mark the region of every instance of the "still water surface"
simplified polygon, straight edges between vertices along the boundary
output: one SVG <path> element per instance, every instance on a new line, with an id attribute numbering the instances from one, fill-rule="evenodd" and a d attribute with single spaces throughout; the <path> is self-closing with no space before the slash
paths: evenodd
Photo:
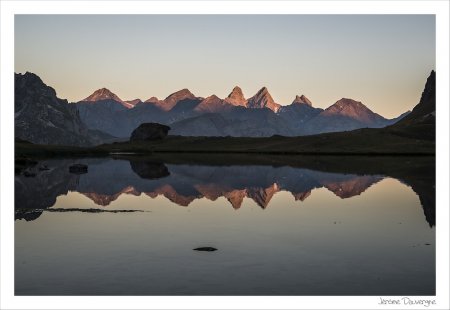
<path id="1" fill-rule="evenodd" d="M 41 161 L 35 168 L 36 177 L 16 176 L 15 267 L 15 295 L 435 295 L 435 237 L 434 220 L 425 207 L 426 197 L 421 197 L 405 182 L 389 176 L 334 173 L 287 166 L 275 167 L 264 165 L 237 165 L 217 166 L 155 163 L 143 160 L 84 159 Z M 89 165 L 88 174 L 70 174 L 68 167 L 76 161 Z M 192 249 L 205 246 L 216 247 L 216 252 L 197 252 Z M 38 170 L 46 166 L 50 170 Z"/>

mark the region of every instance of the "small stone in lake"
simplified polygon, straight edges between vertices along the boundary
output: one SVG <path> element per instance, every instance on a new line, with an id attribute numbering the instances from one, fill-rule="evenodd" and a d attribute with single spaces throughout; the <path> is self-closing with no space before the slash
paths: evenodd
<path id="1" fill-rule="evenodd" d="M 192 250 L 199 251 L 205 251 L 209 252 L 216 251 L 217 249 L 213 247 L 199 247 Z"/>
<path id="2" fill-rule="evenodd" d="M 429 243 L 425 243 L 425 245 L 432 245 Z"/>
<path id="3" fill-rule="evenodd" d="M 83 164 L 74 164 L 69 167 L 69 171 L 70 173 L 79 174 L 83 174 L 88 172 L 88 166 Z"/>

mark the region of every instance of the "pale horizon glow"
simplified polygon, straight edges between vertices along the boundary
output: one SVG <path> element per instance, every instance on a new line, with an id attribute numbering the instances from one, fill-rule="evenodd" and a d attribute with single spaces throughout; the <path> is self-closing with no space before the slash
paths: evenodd
<path id="1" fill-rule="evenodd" d="M 389 118 L 395 117 L 417 105 L 430 71 L 435 69 L 435 15 L 15 15 L 15 73 L 32 72 L 40 76 L 44 82 L 56 90 L 58 97 L 74 102 L 84 99 L 99 88 L 106 87 L 124 100 L 140 99 L 144 101 L 153 96 L 163 99 L 175 91 L 187 88 L 198 97 L 207 97 L 213 94 L 225 98 L 236 84 L 241 87 L 246 98 L 253 96 L 263 85 L 267 87 L 275 101 L 283 105 L 291 104 L 296 95 L 304 95 L 310 99 L 315 107 L 326 108 L 343 97 L 360 101 L 375 112 Z"/>

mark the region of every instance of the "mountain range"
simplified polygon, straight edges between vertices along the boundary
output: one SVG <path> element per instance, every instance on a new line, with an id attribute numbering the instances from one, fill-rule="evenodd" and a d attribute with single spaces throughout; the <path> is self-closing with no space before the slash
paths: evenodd
<path id="1" fill-rule="evenodd" d="M 115 94 L 105 88 L 99 89 L 82 101 L 75 103 L 79 110 L 82 121 L 86 123 L 89 128 L 100 130 L 117 137 L 128 137 L 133 129 L 143 122 L 155 122 L 168 125 L 172 128 L 170 133 L 175 135 L 196 136 L 234 136 L 265 137 L 275 135 L 291 136 L 306 135 L 328 132 L 344 131 L 367 127 L 372 128 L 379 128 L 391 125 L 409 113 L 407 112 L 394 119 L 387 119 L 373 112 L 362 103 L 351 99 L 343 98 L 339 100 L 327 109 L 314 108 L 311 101 L 305 95 L 297 96 L 290 105 L 283 106 L 276 103 L 266 87 L 261 88 L 254 96 L 246 99 L 240 87 L 236 85 L 227 97 L 222 99 L 214 95 L 205 98 L 196 96 L 187 89 L 183 89 L 172 94 L 162 100 L 152 97 L 144 101 L 139 99 L 124 101 Z"/>
<path id="2" fill-rule="evenodd" d="M 15 74 L 15 118 L 16 138 L 40 144 L 85 145 L 93 145 L 128 138 L 133 130 L 142 123 L 153 122 L 170 125 L 170 135 L 194 136 L 270 137 L 275 135 L 288 136 L 299 136 L 323 133 L 348 131 L 361 128 L 390 128 L 401 133 L 404 128 L 416 124 L 415 119 L 425 111 L 432 123 L 436 104 L 424 103 L 414 108 L 413 113 L 408 111 L 393 119 L 387 119 L 371 110 L 362 103 L 348 98 L 342 98 L 326 109 L 315 108 L 312 102 L 304 95 L 296 96 L 290 105 L 281 105 L 276 103 L 266 87 L 261 88 L 254 96 L 246 99 L 241 88 L 236 85 L 227 97 L 222 99 L 214 95 L 205 98 L 196 96 L 186 89 L 175 92 L 163 99 L 152 97 L 144 101 L 138 99 L 124 100 L 106 88 L 99 89 L 81 101 L 74 103 L 58 98 L 54 89 L 44 83 L 37 75 L 28 72 L 24 74 Z M 433 94 L 427 95 L 426 100 L 434 101 Z M 428 80 L 433 80 L 435 75 L 433 70 Z"/>

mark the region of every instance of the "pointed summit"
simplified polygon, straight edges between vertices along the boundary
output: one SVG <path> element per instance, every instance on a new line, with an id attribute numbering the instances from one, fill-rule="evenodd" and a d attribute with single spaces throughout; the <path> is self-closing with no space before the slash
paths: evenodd
<path id="1" fill-rule="evenodd" d="M 225 100 L 226 102 L 231 104 L 235 106 L 246 106 L 247 100 L 246 100 L 240 87 L 239 86 L 235 86 L 232 91 Z"/>
<path id="2" fill-rule="evenodd" d="M 232 207 L 236 210 L 240 208 L 243 202 L 243 200 L 246 196 L 246 189 L 238 190 L 240 189 L 236 189 L 224 194 L 223 196 L 231 203 Z"/>
<path id="3" fill-rule="evenodd" d="M 158 98 L 153 96 L 153 97 L 150 98 L 145 101 L 145 103 L 158 103 L 159 101 L 159 99 Z"/>
<path id="4" fill-rule="evenodd" d="M 183 99 L 187 98 L 191 98 L 192 99 L 196 97 L 186 88 L 185 88 L 183 89 L 182 89 L 173 93 L 166 97 L 165 101 L 168 101 L 174 99 L 178 99 L 183 98 Z"/>
<path id="5" fill-rule="evenodd" d="M 322 112 L 321 115 L 329 117 L 330 116 L 343 116 L 357 121 L 362 122 L 367 125 L 375 124 L 383 121 L 385 119 L 378 114 L 372 111 L 362 103 L 348 98 L 342 98 Z"/>
<path id="6" fill-rule="evenodd" d="M 293 104 L 305 104 L 309 106 L 312 106 L 312 104 L 310 100 L 305 96 L 303 95 L 299 96 L 297 95 L 292 103 Z"/>
<path id="7" fill-rule="evenodd" d="M 267 88 L 263 87 L 252 97 L 248 99 L 247 107 L 250 108 L 268 108 L 275 112 L 279 111 L 280 105 L 276 103 L 275 103 Z"/>
<path id="8" fill-rule="evenodd" d="M 419 103 L 413 108 L 412 112 L 401 120 L 398 124 L 406 124 L 404 123 L 423 121 L 425 120 L 427 116 L 433 115 L 433 111 L 435 118 L 436 104 L 436 74 L 434 70 L 432 70 L 429 76 L 426 81 L 424 90 L 423 91 Z"/>
<path id="9" fill-rule="evenodd" d="M 82 102 L 86 102 L 95 103 L 101 101 L 109 101 L 114 103 L 118 103 L 126 108 L 133 108 L 134 106 L 133 104 L 126 102 L 121 99 L 115 94 L 108 89 L 106 88 L 102 88 L 97 90 L 92 94 L 86 98 L 82 100 Z"/>
<path id="10" fill-rule="evenodd" d="M 162 101 L 161 108 L 166 111 L 167 111 L 173 108 L 179 101 L 187 99 L 196 99 L 195 95 L 192 94 L 187 88 L 180 90 L 171 94 Z"/>
<path id="11" fill-rule="evenodd" d="M 123 102 L 116 94 L 112 93 L 109 89 L 105 88 L 102 88 L 95 91 L 95 92 L 83 100 L 81 101 L 93 102 L 103 100 L 114 100 L 121 103 Z"/>
<path id="12" fill-rule="evenodd" d="M 141 100 L 137 98 L 138 99 L 123 101 L 126 103 L 134 107 L 135 106 L 143 101 L 141 101 Z"/>
<path id="13" fill-rule="evenodd" d="M 275 183 L 273 184 L 267 188 L 252 188 L 248 189 L 247 193 L 247 197 L 251 199 L 257 203 L 261 208 L 265 209 L 274 195 L 276 193 L 280 190 L 277 184 Z"/>
<path id="14" fill-rule="evenodd" d="M 203 100 L 196 106 L 194 110 L 200 112 L 210 113 L 223 112 L 233 107 L 229 104 L 229 103 L 213 94 Z"/>

